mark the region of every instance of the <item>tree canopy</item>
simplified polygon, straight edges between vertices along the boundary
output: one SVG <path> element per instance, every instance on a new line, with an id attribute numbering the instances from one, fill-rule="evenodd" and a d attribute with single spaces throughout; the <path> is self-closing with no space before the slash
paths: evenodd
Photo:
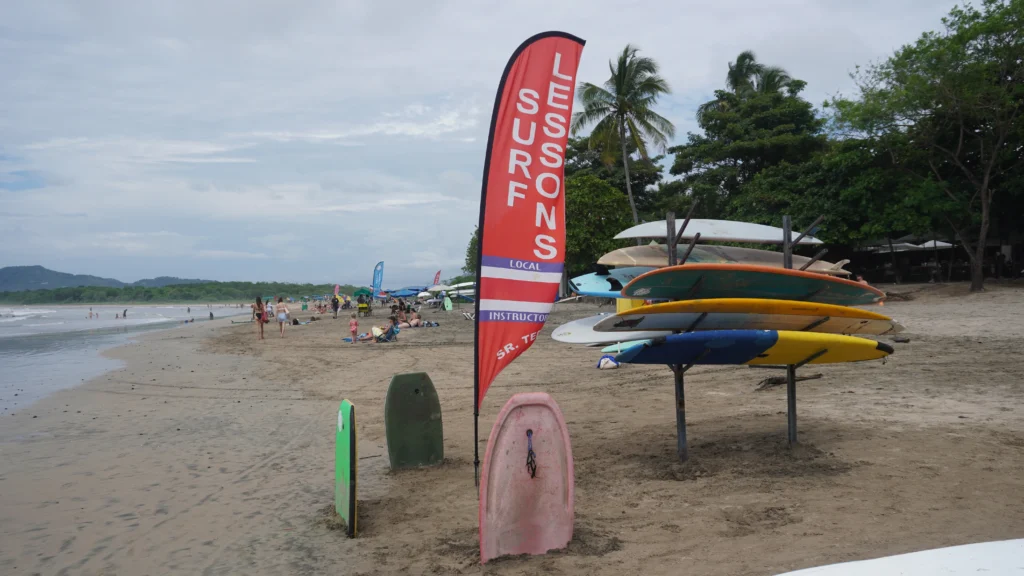
<path id="1" fill-rule="evenodd" d="M 614 236 L 632 224 L 629 213 L 629 206 L 624 195 L 609 182 L 591 174 L 579 174 L 566 179 L 566 249 L 565 266 L 573 276 L 588 271 L 600 256 L 623 245 L 622 241 L 613 240 Z"/>
<path id="2" fill-rule="evenodd" d="M 662 172 L 666 158 L 648 153 L 673 139 L 672 127 L 655 110 L 659 98 L 669 93 L 656 62 L 629 45 L 609 65 L 611 76 L 600 86 L 581 81 L 577 92 L 582 109 L 575 114 L 566 154 L 567 267 L 573 274 L 588 270 L 603 253 L 620 245 L 610 239 L 632 222 L 621 218 L 627 205 L 633 221 L 661 219 L 670 210 L 683 215 L 697 201 L 696 217 L 736 220 L 778 225 L 781 214 L 790 214 L 798 227 L 826 215 L 816 235 L 844 251 L 904 236 L 946 238 L 963 247 L 971 263 L 972 290 L 981 289 L 986 250 L 994 230 L 1002 241 L 1020 244 L 1024 224 L 1024 0 L 979 0 L 979 4 L 953 8 L 940 29 L 896 50 L 891 57 L 855 72 L 856 94 L 831 99 L 818 109 L 802 96 L 806 83 L 788 73 L 784 67 L 758 61 L 753 51 L 743 51 L 723 69 L 723 87 L 697 110 L 698 130 L 667 150 L 671 161 L 667 175 Z"/>
<path id="3" fill-rule="evenodd" d="M 917 188 L 946 197 L 941 202 L 933 195 L 937 208 L 932 215 L 945 221 L 966 249 L 971 261 L 972 290 L 982 289 L 982 264 L 989 231 L 993 200 L 1009 182 L 1019 183 L 1024 135 L 1021 118 L 1024 96 L 1024 0 L 983 0 L 979 9 L 970 5 L 954 8 L 944 21 L 943 31 L 925 33 L 914 43 L 902 47 L 886 60 L 863 69 L 856 74 L 860 98 L 834 100 L 838 125 L 869 140 L 891 157 L 893 165 L 932 185 Z"/>

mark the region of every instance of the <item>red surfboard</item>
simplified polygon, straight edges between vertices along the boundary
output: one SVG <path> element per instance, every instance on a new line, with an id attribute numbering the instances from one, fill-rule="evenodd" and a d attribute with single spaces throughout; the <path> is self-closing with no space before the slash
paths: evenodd
<path id="1" fill-rule="evenodd" d="M 484 459 L 479 502 L 480 547 L 481 563 L 504 555 L 543 554 L 551 550 L 564 548 L 572 538 L 574 519 L 574 467 L 568 431 L 561 411 L 552 397 L 545 393 L 516 393 L 502 408 L 490 434 Z"/>

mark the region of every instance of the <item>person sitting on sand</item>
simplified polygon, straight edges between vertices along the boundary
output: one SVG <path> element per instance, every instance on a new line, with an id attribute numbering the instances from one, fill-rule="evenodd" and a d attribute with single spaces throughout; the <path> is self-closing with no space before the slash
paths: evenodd
<path id="1" fill-rule="evenodd" d="M 409 323 L 410 327 L 417 327 L 422 325 L 422 319 L 419 313 L 415 311 L 413 311 L 410 318 Z"/>
<path id="2" fill-rule="evenodd" d="M 408 321 L 406 313 L 404 309 L 400 307 L 396 315 L 396 324 L 401 328 L 407 328 L 411 326 L 410 322 Z"/>

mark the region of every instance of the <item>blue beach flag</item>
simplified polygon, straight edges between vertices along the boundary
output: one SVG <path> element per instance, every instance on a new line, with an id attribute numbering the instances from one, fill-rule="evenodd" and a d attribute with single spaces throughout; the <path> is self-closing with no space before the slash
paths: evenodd
<path id="1" fill-rule="evenodd" d="M 382 261 L 375 266 L 373 274 L 372 291 L 372 297 L 376 297 L 380 293 L 382 286 L 384 266 L 384 262 Z"/>

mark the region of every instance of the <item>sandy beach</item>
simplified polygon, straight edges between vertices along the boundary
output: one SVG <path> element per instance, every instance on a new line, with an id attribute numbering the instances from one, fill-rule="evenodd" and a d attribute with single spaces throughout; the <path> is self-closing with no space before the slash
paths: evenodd
<path id="1" fill-rule="evenodd" d="M 596 351 L 557 343 L 549 337 L 554 326 L 599 310 L 588 304 L 559 304 L 535 346 L 497 378 L 481 410 L 481 454 L 496 413 L 512 393 L 547 390 L 558 401 L 568 422 L 576 465 L 576 529 L 569 549 L 544 556 L 501 559 L 481 568 L 477 545 L 477 495 L 473 480 L 472 411 L 473 325 L 458 314 L 424 314 L 441 327 L 404 330 L 396 344 L 352 345 L 339 342 L 348 325 L 342 318 L 289 328 L 283 340 L 268 326 L 266 342 L 256 341 L 252 324 L 233 325 L 226 319 L 146 335 L 109 353 L 126 366 L 0 418 L 0 573 L 80 575 L 253 574 L 770 574 L 817 565 L 966 543 L 1024 537 L 1024 287 L 992 284 L 984 294 L 967 294 L 965 285 L 898 287 L 913 293 L 910 301 L 890 301 L 881 310 L 906 324 L 909 338 L 887 362 L 804 367 L 800 374 L 823 374 L 821 379 L 798 383 L 800 446 L 786 447 L 785 387 L 754 391 L 759 380 L 776 372 L 721 366 L 693 368 L 686 378 L 691 462 L 681 466 L 676 459 L 672 380 L 668 368 L 655 366 L 596 371 Z M 384 394 L 392 374 L 427 371 L 437 386 L 444 413 L 446 464 L 438 468 L 390 474 L 383 423 Z M 332 514 L 335 411 L 342 397 L 356 403 L 360 438 L 360 538 L 347 539 Z"/>

